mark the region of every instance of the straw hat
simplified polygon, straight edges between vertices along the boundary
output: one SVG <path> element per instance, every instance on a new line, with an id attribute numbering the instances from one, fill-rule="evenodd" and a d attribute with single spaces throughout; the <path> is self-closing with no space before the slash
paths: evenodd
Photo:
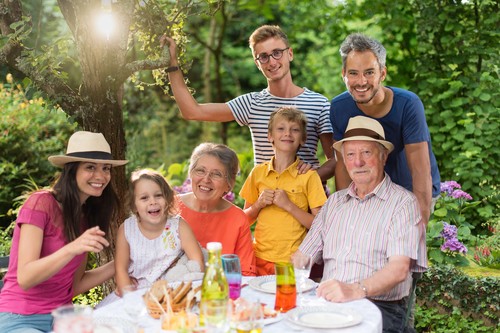
<path id="1" fill-rule="evenodd" d="M 394 146 L 391 142 L 385 141 L 385 133 L 383 128 L 377 120 L 368 117 L 362 116 L 357 116 L 350 119 L 343 139 L 333 144 L 333 148 L 340 152 L 343 142 L 348 141 L 373 141 L 377 142 L 381 144 L 388 149 L 388 153 L 393 152 Z"/>
<path id="2" fill-rule="evenodd" d="M 70 138 L 68 144 L 66 155 L 51 156 L 47 159 L 53 164 L 59 167 L 63 167 L 66 163 L 79 161 L 110 164 L 118 166 L 128 163 L 128 160 L 113 160 L 110 147 L 103 135 L 104 134 L 82 131 L 74 133 Z"/>

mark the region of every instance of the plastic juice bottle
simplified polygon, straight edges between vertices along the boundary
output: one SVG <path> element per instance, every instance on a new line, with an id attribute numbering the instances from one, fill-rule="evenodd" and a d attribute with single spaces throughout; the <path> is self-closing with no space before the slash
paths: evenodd
<path id="1" fill-rule="evenodd" d="M 222 244 L 217 242 L 211 242 L 206 244 L 209 254 L 208 265 L 205 272 L 202 284 L 200 307 L 200 326 L 208 326 L 216 328 L 216 331 L 223 332 L 229 329 L 228 316 L 227 311 L 229 295 L 229 290 L 226 278 L 221 262 L 221 256 Z"/>

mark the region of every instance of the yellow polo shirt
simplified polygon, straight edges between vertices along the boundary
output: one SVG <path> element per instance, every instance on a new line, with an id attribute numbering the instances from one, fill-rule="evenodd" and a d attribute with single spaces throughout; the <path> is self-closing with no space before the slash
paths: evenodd
<path id="1" fill-rule="evenodd" d="M 242 188 L 239 194 L 247 202 L 253 205 L 257 200 L 264 189 L 282 189 L 286 191 L 291 202 L 306 212 L 310 208 L 316 208 L 321 206 L 327 201 L 320 177 L 316 171 L 309 171 L 305 174 L 299 175 L 296 167 L 300 160 L 296 158 L 295 162 L 280 174 L 273 167 L 274 155 L 270 162 L 255 166 Z M 256 257 L 272 262 L 283 261 L 288 261 L 291 254 L 296 251 L 306 235 L 307 229 L 287 211 L 273 204 L 264 208 L 259 212 L 257 224 L 255 229 L 253 245 Z"/>

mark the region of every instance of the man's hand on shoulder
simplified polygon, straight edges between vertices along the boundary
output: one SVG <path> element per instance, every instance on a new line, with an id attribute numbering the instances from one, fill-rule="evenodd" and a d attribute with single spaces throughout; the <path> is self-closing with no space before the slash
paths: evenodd
<path id="1" fill-rule="evenodd" d="M 310 170 L 314 170 L 318 169 L 318 168 L 311 165 L 307 163 L 302 160 L 300 160 L 296 167 L 298 171 L 298 174 L 304 174 L 308 172 Z"/>
<path id="2" fill-rule="evenodd" d="M 322 281 L 316 291 L 318 297 L 322 297 L 329 301 L 336 303 L 341 303 L 364 298 L 364 292 L 361 286 L 357 283 L 351 284 L 343 283 L 334 279 Z"/>

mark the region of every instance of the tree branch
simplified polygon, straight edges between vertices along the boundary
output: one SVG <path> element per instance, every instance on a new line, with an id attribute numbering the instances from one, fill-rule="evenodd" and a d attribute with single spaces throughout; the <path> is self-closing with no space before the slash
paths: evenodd
<path id="1" fill-rule="evenodd" d="M 48 69 L 43 72 L 47 74 L 42 74 L 38 71 L 37 67 L 32 65 L 30 61 L 26 61 L 34 51 L 26 48 L 21 44 L 19 40 L 10 38 L 7 43 L 0 51 L 0 62 L 9 65 L 23 73 L 36 85 L 66 112 L 78 120 L 80 117 L 82 102 L 79 96 L 59 78 L 54 74 L 54 70 Z M 0 6 L 0 26 L 3 36 L 6 37 L 14 32 L 10 27 L 11 24 L 22 20 L 23 9 L 19 0 L 5 0 Z M 8 11 L 3 10 L 8 8 Z"/>
<path id="2" fill-rule="evenodd" d="M 165 44 L 162 51 L 162 57 L 158 59 L 150 60 L 144 60 L 136 61 L 126 64 L 117 74 L 114 79 L 117 85 L 124 83 L 126 79 L 136 72 L 143 70 L 152 70 L 164 68 L 170 66 L 171 60 L 169 50 Z"/>

